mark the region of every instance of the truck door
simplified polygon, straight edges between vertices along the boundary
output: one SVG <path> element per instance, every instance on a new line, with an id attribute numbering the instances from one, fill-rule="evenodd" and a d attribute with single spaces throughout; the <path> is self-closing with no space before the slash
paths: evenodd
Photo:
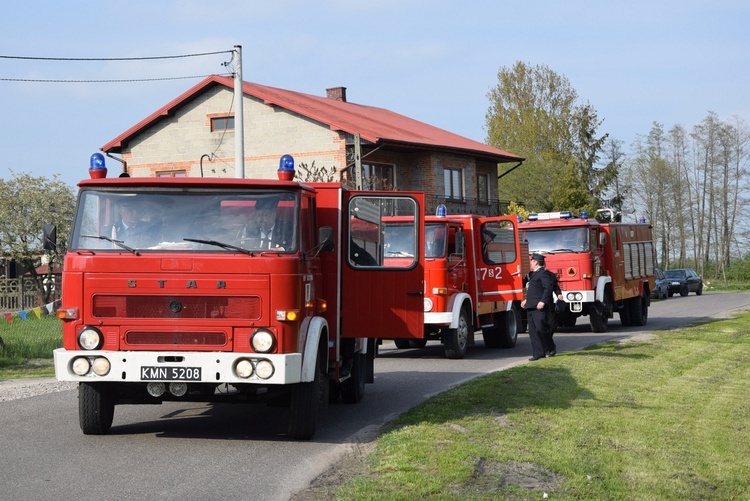
<path id="1" fill-rule="evenodd" d="M 475 230 L 479 230 L 481 242 L 476 246 L 476 255 L 477 280 L 480 302 L 523 299 L 522 279 L 528 268 L 528 256 L 522 252 L 519 238 L 517 222 L 515 216 L 501 216 L 488 218 L 478 218 Z"/>
<path id="2" fill-rule="evenodd" d="M 341 299 L 342 337 L 371 338 L 423 338 L 424 308 L 423 304 L 424 290 L 424 247 L 423 194 L 405 193 L 344 192 L 343 234 L 345 253 L 343 257 Z"/>

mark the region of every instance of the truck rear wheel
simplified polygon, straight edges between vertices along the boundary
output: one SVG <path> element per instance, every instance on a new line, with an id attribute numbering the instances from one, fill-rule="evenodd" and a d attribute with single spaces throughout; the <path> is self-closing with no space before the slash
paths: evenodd
<path id="1" fill-rule="evenodd" d="M 460 312 L 457 329 L 448 329 L 446 333 L 446 339 L 444 340 L 446 357 L 450 359 L 459 359 L 464 357 L 466 353 L 469 339 L 473 333 L 473 326 L 469 314 L 464 306 Z"/>
<path id="2" fill-rule="evenodd" d="M 515 306 L 513 306 L 511 310 L 503 313 L 500 316 L 501 322 L 499 330 L 500 334 L 499 342 L 501 348 L 511 348 L 516 345 L 518 334 L 518 316 L 515 310 Z"/>
<path id="3" fill-rule="evenodd" d="M 638 296 L 629 300 L 629 310 L 631 324 L 635 326 L 642 326 L 646 325 L 648 317 L 648 302 L 646 298 L 642 296 Z"/>
<path id="4" fill-rule="evenodd" d="M 109 430 L 113 421 L 114 410 L 115 404 L 111 389 L 107 383 L 80 383 L 78 388 L 79 392 L 79 422 L 82 432 L 87 435 L 101 435 L 106 434 Z"/>
<path id="5" fill-rule="evenodd" d="M 360 402 L 364 395 L 366 376 L 366 355 L 359 353 L 355 353 L 350 377 L 343 381 L 340 385 L 341 397 L 343 402 L 351 404 Z"/>

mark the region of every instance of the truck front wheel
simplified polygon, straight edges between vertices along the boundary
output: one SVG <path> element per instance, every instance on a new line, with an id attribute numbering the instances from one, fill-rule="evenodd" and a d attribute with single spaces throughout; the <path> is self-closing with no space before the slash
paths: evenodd
<path id="1" fill-rule="evenodd" d="M 446 339 L 444 340 L 446 357 L 450 359 L 459 359 L 464 357 L 466 353 L 469 339 L 472 337 L 473 329 L 471 319 L 464 306 L 461 310 L 457 328 L 453 329 L 448 329 L 446 335 Z"/>
<path id="2" fill-rule="evenodd" d="M 314 374 L 314 380 L 310 382 L 301 382 L 294 385 L 291 391 L 291 399 L 288 429 L 289 435 L 293 438 L 299 440 L 309 440 L 314 434 L 316 430 L 317 416 L 320 405 L 320 401 L 323 396 L 323 377 L 321 373 L 321 356 L 318 354 Z M 326 380 L 325 384 L 327 390 L 328 383 Z M 328 394 L 324 396 L 328 401 Z"/>
<path id="3" fill-rule="evenodd" d="M 80 383 L 78 388 L 79 392 L 79 422 L 82 432 L 87 435 L 102 435 L 107 433 L 110 428 L 113 421 L 114 409 L 115 405 L 112 390 L 107 383 Z"/>

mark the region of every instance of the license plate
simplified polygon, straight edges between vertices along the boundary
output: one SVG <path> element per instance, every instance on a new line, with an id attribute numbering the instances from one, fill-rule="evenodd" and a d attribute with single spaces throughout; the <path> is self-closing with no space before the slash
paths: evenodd
<path id="1" fill-rule="evenodd" d="M 140 372 L 140 379 L 144 381 L 160 380 L 169 381 L 201 381 L 201 367 L 196 367 L 142 366 Z"/>

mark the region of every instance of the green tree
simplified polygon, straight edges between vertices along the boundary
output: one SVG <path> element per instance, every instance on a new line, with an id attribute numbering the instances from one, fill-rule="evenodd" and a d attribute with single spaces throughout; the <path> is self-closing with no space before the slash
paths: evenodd
<path id="1" fill-rule="evenodd" d="M 545 66 L 532 66 L 523 62 L 516 62 L 512 68 L 501 68 L 498 73 L 498 85 L 487 94 L 490 104 L 486 117 L 487 143 L 527 158 L 522 166 L 506 176 L 499 183 L 499 198 L 523 203 L 526 207 L 536 211 L 591 208 L 598 207 L 598 195 L 606 190 L 604 179 L 595 172 L 595 165 L 607 136 L 597 137 L 597 129 L 601 123 L 591 104 L 577 105 L 578 95 L 567 79 Z"/>
<path id="2" fill-rule="evenodd" d="M 75 197 L 72 189 L 55 176 L 52 180 L 42 177 L 35 177 L 25 173 L 20 174 L 12 173 L 14 177 L 10 180 L 0 179 L 0 190 L 3 195 L 0 201 L 0 251 L 4 258 L 12 260 L 26 268 L 42 293 L 44 302 L 49 301 L 51 280 L 44 280 L 51 278 L 53 266 L 61 264 L 62 253 L 67 246 L 75 209 Z M 49 259 L 48 273 L 41 275 L 35 270 L 41 265 L 41 258 L 44 253 L 42 229 L 45 224 L 53 224 L 57 226 L 58 249 L 48 253 Z"/>

